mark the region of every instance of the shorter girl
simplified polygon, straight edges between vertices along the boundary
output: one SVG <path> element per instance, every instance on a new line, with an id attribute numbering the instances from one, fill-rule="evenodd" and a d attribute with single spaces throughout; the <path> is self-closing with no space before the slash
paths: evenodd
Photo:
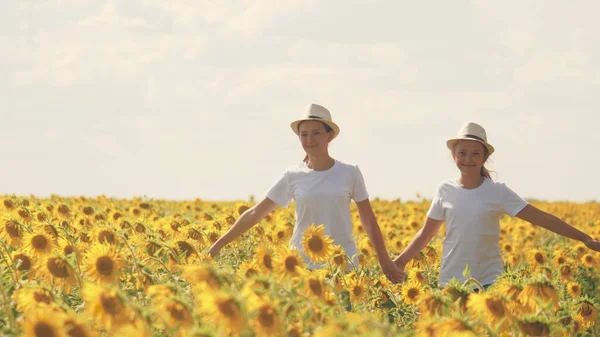
<path id="1" fill-rule="evenodd" d="M 445 286 L 453 278 L 464 281 L 463 271 L 469 265 L 472 277 L 486 288 L 496 281 L 503 271 L 503 265 L 499 245 L 500 236 L 499 217 L 504 214 L 519 218 L 563 236 L 583 242 L 590 249 L 600 252 L 600 242 L 552 215 L 542 211 L 529 204 L 504 184 L 492 181 L 489 172 L 484 166 L 485 162 L 494 151 L 494 147 L 487 142 L 486 131 L 479 125 L 471 122 L 464 125 L 460 130 L 457 137 L 447 141 L 447 145 L 461 174 L 459 178 L 442 182 L 437 188 L 424 225 L 403 252 L 394 261 L 402 270 L 410 260 L 425 247 L 440 228 L 443 222 L 446 221 L 446 236 L 443 242 L 442 261 L 440 275 L 440 285 Z"/>

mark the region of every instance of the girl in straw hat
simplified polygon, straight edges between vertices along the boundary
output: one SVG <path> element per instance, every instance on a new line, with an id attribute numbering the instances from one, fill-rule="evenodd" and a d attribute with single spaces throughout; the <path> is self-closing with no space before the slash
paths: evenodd
<path id="1" fill-rule="evenodd" d="M 404 251 L 394 260 L 403 271 L 407 263 L 424 248 L 441 227 L 442 223 L 446 221 L 446 236 L 443 243 L 442 262 L 440 274 L 440 285 L 444 286 L 453 278 L 464 281 L 463 272 L 468 265 L 472 276 L 486 288 L 493 283 L 502 272 L 503 268 L 499 246 L 500 234 L 499 219 L 502 214 L 507 214 L 524 220 L 566 237 L 581 241 L 590 249 L 600 252 L 600 242 L 552 215 L 542 211 L 531 205 L 504 184 L 493 181 L 484 165 L 489 157 L 494 151 L 494 147 L 488 143 L 485 129 L 476 123 L 469 122 L 462 127 L 456 137 L 447 141 L 447 145 L 460 172 L 460 178 L 443 181 L 436 190 L 424 225 Z"/>
<path id="2" fill-rule="evenodd" d="M 290 244 L 294 248 L 298 249 L 310 268 L 321 267 L 310 262 L 303 250 L 302 237 L 311 224 L 324 225 L 324 233 L 333 239 L 333 243 L 342 246 L 348 256 L 353 257 L 354 267 L 358 265 L 357 248 L 352 236 L 352 226 L 350 212 L 350 201 L 354 200 L 357 206 L 362 224 L 373 245 L 383 272 L 393 282 L 401 281 L 404 275 L 388 255 L 379 226 L 372 210 L 363 178 L 358 166 L 342 162 L 331 157 L 328 152 L 328 145 L 339 133 L 339 126 L 333 122 L 329 111 L 320 105 L 312 104 L 305 109 L 302 118 L 291 123 L 291 129 L 298 135 L 306 156 L 302 162 L 287 169 L 267 192 L 265 198 L 243 213 L 227 232 L 210 247 L 209 254 L 215 257 L 222 248 L 248 230 L 278 206 L 287 207 L 291 200 L 295 201 L 296 222 Z"/>

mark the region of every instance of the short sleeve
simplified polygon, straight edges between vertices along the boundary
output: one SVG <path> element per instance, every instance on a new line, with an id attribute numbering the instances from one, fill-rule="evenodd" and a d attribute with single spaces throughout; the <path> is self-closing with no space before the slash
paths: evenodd
<path id="1" fill-rule="evenodd" d="M 443 185 L 439 185 L 435 192 L 429 209 L 427 213 L 427 217 L 428 217 L 435 220 L 444 220 L 445 218 L 445 213 L 443 208 L 441 192 L 441 189 Z"/>
<path id="2" fill-rule="evenodd" d="M 283 207 L 287 207 L 291 199 L 291 194 L 288 182 L 288 176 L 286 171 L 271 187 L 266 194 L 266 197 L 270 199 L 277 204 Z"/>
<path id="3" fill-rule="evenodd" d="M 502 197 L 501 204 L 502 208 L 504 212 L 514 218 L 526 205 L 527 207 L 528 202 L 522 198 L 504 184 L 500 184 Z"/>
<path id="4" fill-rule="evenodd" d="M 354 171 L 353 180 L 351 188 L 351 193 L 350 197 L 356 202 L 360 202 L 365 200 L 369 198 L 364 179 L 360 170 L 358 166 L 354 166 Z"/>

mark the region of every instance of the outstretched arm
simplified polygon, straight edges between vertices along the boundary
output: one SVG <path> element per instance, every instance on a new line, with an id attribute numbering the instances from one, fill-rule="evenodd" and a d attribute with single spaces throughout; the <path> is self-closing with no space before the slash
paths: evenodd
<path id="1" fill-rule="evenodd" d="M 214 257 L 217 256 L 222 248 L 243 234 L 264 218 L 278 206 L 277 204 L 268 198 L 264 198 L 264 199 L 247 210 L 242 214 L 227 232 L 210 247 L 208 254 Z"/>
<path id="2" fill-rule="evenodd" d="M 375 250 L 380 265 L 387 278 L 394 282 L 402 282 L 404 278 L 404 274 L 392 261 L 386 249 L 382 234 L 371 206 L 369 199 L 364 200 L 356 203 L 362 224 Z"/>
<path id="3" fill-rule="evenodd" d="M 592 238 L 587 234 L 579 230 L 553 215 L 543 211 L 529 204 L 528 204 L 515 216 L 529 222 L 534 225 L 539 226 L 558 234 L 582 242 L 589 248 L 596 251 L 600 251 L 600 242 Z"/>
<path id="4" fill-rule="evenodd" d="M 407 247 L 394 261 L 399 267 L 403 269 L 410 260 L 417 254 L 430 242 L 433 237 L 439 230 L 444 220 L 437 220 L 427 217 L 424 225 L 417 233 L 413 239 Z"/>

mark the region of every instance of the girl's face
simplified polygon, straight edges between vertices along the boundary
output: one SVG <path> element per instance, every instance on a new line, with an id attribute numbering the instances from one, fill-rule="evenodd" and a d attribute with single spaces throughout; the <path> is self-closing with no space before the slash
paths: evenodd
<path id="1" fill-rule="evenodd" d="M 474 176 L 481 176 L 481 170 L 486 160 L 484 145 L 479 142 L 470 140 L 459 140 L 454 148 L 453 154 L 453 158 L 457 166 L 463 175 Z"/>
<path id="2" fill-rule="evenodd" d="M 319 121 L 305 121 L 299 124 L 299 136 L 302 146 L 306 153 L 310 155 L 314 155 L 320 153 L 326 152 L 328 144 L 333 138 L 333 132 L 326 132 L 325 127 L 323 123 Z"/>

